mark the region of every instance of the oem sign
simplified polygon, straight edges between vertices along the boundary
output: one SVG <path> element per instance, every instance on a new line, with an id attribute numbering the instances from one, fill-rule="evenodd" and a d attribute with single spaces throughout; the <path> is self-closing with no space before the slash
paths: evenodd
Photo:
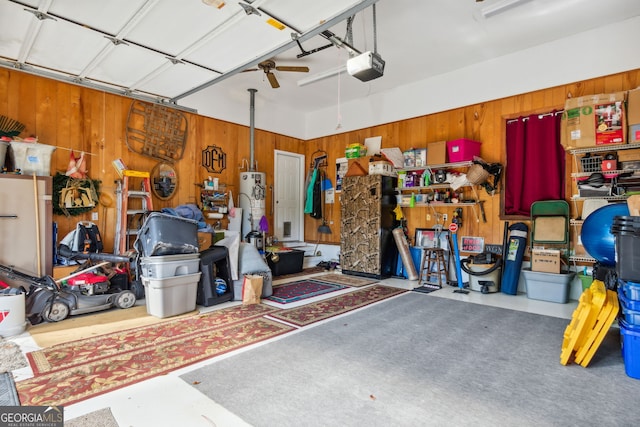
<path id="1" fill-rule="evenodd" d="M 62 406 L 0 406 L 0 427 L 63 427 L 64 423 L 64 415 Z"/>

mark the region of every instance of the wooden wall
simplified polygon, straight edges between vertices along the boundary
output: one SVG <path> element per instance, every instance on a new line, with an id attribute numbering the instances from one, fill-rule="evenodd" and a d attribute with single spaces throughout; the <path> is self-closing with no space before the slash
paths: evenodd
<path id="1" fill-rule="evenodd" d="M 151 171 L 158 161 L 130 151 L 126 144 L 126 130 L 127 116 L 133 100 L 127 98 L 27 74 L 17 71 L 0 68 L 0 114 L 17 120 L 27 126 L 20 137 L 37 136 L 40 143 L 57 146 L 51 158 L 51 174 L 66 171 L 70 155 L 70 148 L 78 155 L 80 151 L 93 154 L 88 157 L 89 177 L 102 181 L 101 191 L 112 197 L 112 206 L 100 206 L 93 211 L 99 214 L 98 223 L 107 251 L 112 251 L 116 222 L 115 182 L 117 175 L 111 162 L 120 157 L 130 170 Z M 178 176 L 178 190 L 176 196 L 165 201 L 153 198 L 154 209 L 200 202 L 200 185 L 208 176 L 217 177 L 231 189 L 237 206 L 240 166 L 246 167 L 250 158 L 249 127 L 186 113 L 188 124 L 188 138 L 184 157 L 174 165 Z M 256 129 L 255 136 L 255 158 L 261 171 L 265 171 L 268 185 L 273 183 L 273 151 L 277 149 L 302 154 L 304 146 L 301 140 Z M 201 166 L 201 150 L 210 145 L 220 146 L 227 156 L 226 169 L 220 174 L 212 174 Z M 59 226 L 59 240 L 74 227 L 79 220 L 91 220 L 91 213 L 78 216 L 54 216 Z M 266 206 L 271 206 L 272 192 L 268 190 Z M 226 228 L 226 218 L 222 224 Z"/>
<path id="2" fill-rule="evenodd" d="M 358 142 L 363 143 L 366 137 L 382 136 L 382 147 L 398 147 L 402 150 L 424 147 L 429 142 L 467 138 L 482 142 L 481 156 L 485 161 L 505 163 L 504 131 L 506 119 L 534 113 L 548 112 L 554 109 L 563 109 L 565 98 L 600 93 L 606 93 L 631 89 L 640 86 L 640 69 L 628 72 L 551 88 L 474 105 L 342 134 L 319 138 L 308 141 L 307 154 L 318 148 L 329 152 L 329 163 L 334 164 L 336 158 L 344 157 L 344 149 L 348 144 Z M 484 200 L 487 223 L 481 222 L 479 208 L 463 207 L 463 224 L 458 235 L 483 236 L 486 243 L 502 244 L 504 221 L 522 221 L 528 218 L 504 218 L 500 217 L 501 195 L 489 196 L 483 188 L 477 191 L 480 200 Z M 415 228 L 429 228 L 435 224 L 435 217 L 428 207 L 402 208 L 408 222 L 409 236 L 413 236 Z M 338 229 L 340 209 L 338 204 L 330 212 L 333 232 L 329 237 L 331 242 L 339 243 L 339 234 L 334 231 Z M 318 220 L 306 218 L 306 234 L 308 240 L 315 241 Z M 567 155 L 567 197 L 572 195 L 570 174 L 573 163 L 571 156 Z M 438 212 L 447 213 L 450 222 L 454 209 L 439 208 Z M 335 183 L 335 168 L 328 168 L 328 175 Z M 431 221 L 427 220 L 427 213 L 431 213 Z"/>
<path id="3" fill-rule="evenodd" d="M 37 136 L 40 142 L 59 147 L 52 156 L 51 173 L 66 171 L 70 153 L 65 148 L 89 153 L 89 176 L 102 181 L 102 190 L 113 197 L 113 205 L 97 207 L 98 223 L 108 251 L 112 249 L 115 226 L 115 171 L 110 162 L 121 157 L 130 169 L 150 171 L 159 162 L 128 151 L 125 138 L 127 116 L 132 99 L 26 74 L 16 70 L 0 69 L 0 114 L 17 120 L 28 126 L 20 136 Z M 488 162 L 504 162 L 504 123 L 506 119 L 528 114 L 563 108 L 565 97 L 631 89 L 640 85 L 640 69 L 623 73 L 551 88 L 415 118 L 307 141 L 259 130 L 255 134 L 255 155 L 260 170 L 266 173 L 268 186 L 273 185 L 273 153 L 275 149 L 305 154 L 308 159 L 318 148 L 329 153 L 328 176 L 335 185 L 335 160 L 344 156 L 345 146 L 372 136 L 382 136 L 382 147 L 398 147 L 403 150 L 413 147 L 424 147 L 428 142 L 466 138 L 482 141 L 481 156 Z M 217 177 L 231 188 L 237 200 L 238 178 L 244 159 L 249 160 L 249 127 L 187 113 L 189 133 L 185 155 L 176 165 L 179 189 L 176 196 L 166 201 L 154 200 L 154 209 L 188 203 L 199 203 L 199 185 L 209 174 L 201 164 L 201 150 L 210 145 L 220 146 L 227 156 L 227 168 Z M 505 218 L 500 218 L 500 195 L 490 196 L 482 189 L 477 193 L 485 203 L 487 223 L 480 221 L 478 209 L 465 206 L 460 234 L 484 236 L 487 243 L 501 243 Z M 416 227 L 433 227 L 434 215 L 427 221 L 427 207 L 404 208 L 411 235 Z M 338 194 L 335 205 L 326 209 L 333 234 L 321 236 L 321 242 L 340 243 L 340 207 Z M 70 217 L 56 216 L 62 238 L 80 220 L 90 220 L 90 214 Z M 305 241 L 315 242 L 320 221 L 305 216 Z M 272 191 L 268 188 L 266 206 L 271 206 Z M 438 211 L 452 216 L 453 208 Z M 268 208 L 267 215 L 273 230 L 273 219 Z M 567 194 L 571 194 L 569 177 Z"/>

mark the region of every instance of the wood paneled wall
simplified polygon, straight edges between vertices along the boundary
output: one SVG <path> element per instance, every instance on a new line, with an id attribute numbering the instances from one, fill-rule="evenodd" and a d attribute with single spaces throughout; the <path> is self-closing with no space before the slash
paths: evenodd
<path id="1" fill-rule="evenodd" d="M 481 156 L 485 161 L 505 163 L 504 141 L 505 137 L 505 123 L 507 119 L 535 113 L 541 113 L 563 108 L 567 97 L 627 90 L 640 86 L 640 69 L 623 73 L 546 89 L 410 119 L 351 132 L 319 138 L 308 141 L 307 154 L 318 148 L 329 152 L 329 164 L 334 164 L 336 158 L 344 157 L 344 148 L 351 143 L 363 143 L 366 137 L 382 136 L 382 147 L 398 147 L 402 150 L 424 147 L 429 142 L 467 138 L 482 142 Z M 487 223 L 482 222 L 478 207 L 463 207 L 463 225 L 458 234 L 484 237 L 486 243 L 502 244 L 504 221 L 526 221 L 527 218 L 501 218 L 500 213 L 500 193 L 490 197 L 484 189 L 478 189 L 479 200 L 484 200 Z M 429 228 L 435 224 L 435 216 L 430 208 L 424 207 L 402 208 L 408 221 L 409 235 L 413 236 L 415 228 Z M 339 243 L 339 203 L 328 210 L 333 234 L 329 235 L 330 242 Z M 306 217 L 306 238 L 313 242 L 317 237 L 316 231 L 319 221 Z M 567 198 L 572 194 L 570 173 L 573 163 L 571 156 L 567 155 Z M 439 208 L 438 212 L 447 213 L 450 221 L 454 208 Z M 335 182 L 335 166 L 328 169 L 328 176 Z M 431 214 L 431 221 L 427 220 L 427 213 Z"/>
<path id="2" fill-rule="evenodd" d="M 102 191 L 113 197 L 112 205 L 95 208 L 99 215 L 98 223 L 108 251 L 112 249 L 115 226 L 115 171 L 111 164 L 112 160 L 121 157 L 130 169 L 151 171 L 158 162 L 129 151 L 126 145 L 125 134 L 127 116 L 132 100 L 127 98 L 27 74 L 16 70 L 0 69 L 0 114 L 16 119 L 27 126 L 21 136 L 38 136 L 40 143 L 58 146 L 52 157 L 51 173 L 64 172 L 68 166 L 69 150 L 89 152 L 89 176 L 102 181 Z M 481 155 L 486 162 L 504 162 L 504 123 L 506 119 L 527 114 L 561 109 L 567 97 L 632 89 L 640 85 L 640 69 L 627 72 L 537 91 L 420 117 L 306 141 L 260 130 L 255 131 L 255 157 L 258 161 L 258 170 L 266 172 L 267 184 L 266 214 L 273 230 L 271 211 L 273 176 L 273 153 L 275 149 L 305 154 L 308 161 L 315 150 L 322 149 L 329 154 L 328 176 L 335 185 L 335 160 L 344 156 L 345 146 L 372 136 L 382 136 L 382 147 L 417 148 L 434 141 L 467 138 L 482 141 Z M 178 175 L 178 193 L 168 201 L 154 200 L 154 209 L 188 203 L 199 203 L 199 184 L 209 175 L 216 176 L 233 191 L 237 203 L 239 172 L 249 159 L 249 127 L 187 113 L 189 127 L 187 145 L 184 157 L 174 165 Z M 501 243 L 504 219 L 500 217 L 500 195 L 490 196 L 483 190 L 478 190 L 479 199 L 485 200 L 487 223 L 482 222 L 477 208 L 465 207 L 460 234 L 484 236 L 487 243 Z M 220 175 L 213 175 L 201 166 L 201 151 L 209 145 L 220 146 L 227 156 L 227 167 Z M 404 208 L 411 236 L 415 227 L 433 227 L 435 216 L 424 207 Z M 335 205 L 327 207 L 327 215 L 333 234 L 320 236 L 321 242 L 340 243 L 340 206 L 338 193 Z M 81 220 L 90 220 L 90 214 L 70 217 L 57 216 L 60 239 Z M 320 221 L 305 216 L 305 241 L 315 242 Z M 438 210 L 452 216 L 453 208 Z M 431 222 L 426 219 L 427 213 L 431 213 Z M 569 178 L 567 194 L 571 194 Z"/>
<path id="3" fill-rule="evenodd" d="M 113 201 L 110 206 L 99 206 L 92 212 L 98 212 L 98 223 L 107 251 L 112 251 L 116 224 L 116 201 L 115 196 L 117 174 L 111 162 L 120 157 L 130 170 L 151 171 L 158 161 L 129 151 L 126 142 L 126 130 L 127 116 L 133 100 L 128 98 L 6 69 L 0 69 L 0 114 L 17 120 L 27 125 L 20 137 L 37 136 L 40 143 L 57 146 L 51 158 L 51 174 L 66 172 L 71 149 L 78 155 L 81 150 L 92 155 L 88 156 L 89 176 L 93 179 L 102 180 L 101 191 L 110 196 Z M 240 168 L 248 165 L 250 154 L 249 127 L 187 113 L 188 137 L 184 157 L 174 165 L 178 176 L 178 190 L 173 198 L 165 201 L 153 198 L 154 210 L 190 203 L 200 204 L 200 185 L 208 176 L 217 177 L 231 189 L 237 206 Z M 267 184 L 273 184 L 273 151 L 277 149 L 297 153 L 305 152 L 302 140 L 259 130 L 255 130 L 255 155 L 260 171 L 266 172 Z M 201 166 L 201 151 L 209 145 L 220 146 L 227 156 L 226 169 L 219 174 L 212 174 Z M 75 228 L 77 221 L 91 220 L 91 213 L 77 216 L 55 216 L 54 220 L 59 224 L 59 239 Z M 271 206 L 272 191 L 268 188 L 266 206 Z M 270 216 L 270 230 L 273 224 Z M 222 224 L 226 228 L 226 218 Z"/>

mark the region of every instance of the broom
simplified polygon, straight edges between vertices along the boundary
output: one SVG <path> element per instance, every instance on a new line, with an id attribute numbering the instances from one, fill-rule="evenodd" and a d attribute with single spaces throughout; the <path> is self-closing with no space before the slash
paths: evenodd
<path id="1" fill-rule="evenodd" d="M 0 137 L 5 136 L 13 138 L 17 136 L 25 129 L 26 125 L 23 124 L 14 119 L 12 119 L 2 115 L 0 115 Z"/>

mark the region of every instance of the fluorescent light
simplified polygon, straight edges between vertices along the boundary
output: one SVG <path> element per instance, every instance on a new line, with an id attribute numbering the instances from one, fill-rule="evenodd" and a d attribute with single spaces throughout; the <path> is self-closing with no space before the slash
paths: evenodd
<path id="1" fill-rule="evenodd" d="M 528 2 L 532 0 L 503 0 L 496 3 L 488 5 L 480 10 L 481 13 L 484 18 L 488 18 L 493 16 L 499 14 Z"/>
<path id="2" fill-rule="evenodd" d="M 297 81 L 298 86 L 304 86 L 322 80 L 335 76 L 343 72 L 346 72 L 347 68 L 346 63 L 338 67 L 324 71 Z"/>

